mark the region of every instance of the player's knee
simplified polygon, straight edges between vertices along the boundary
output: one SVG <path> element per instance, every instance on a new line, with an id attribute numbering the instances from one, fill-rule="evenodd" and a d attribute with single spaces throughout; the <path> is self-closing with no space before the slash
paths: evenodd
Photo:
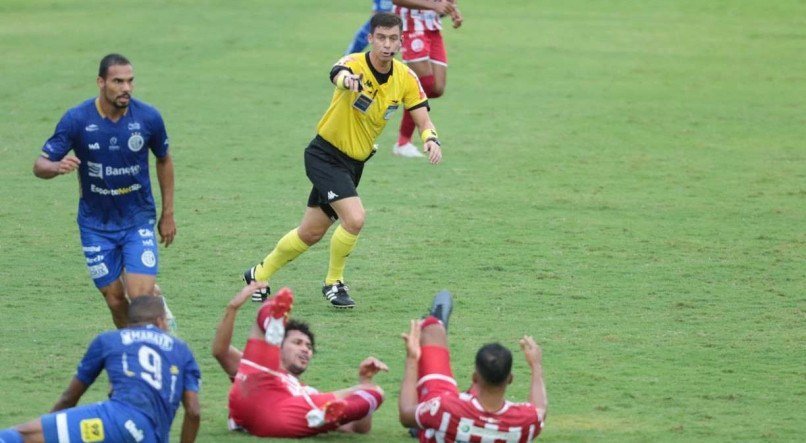
<path id="1" fill-rule="evenodd" d="M 128 300 L 126 299 L 125 292 L 114 289 L 108 287 L 101 290 L 101 292 L 109 306 L 115 308 L 113 307 L 128 306 Z"/>
<path id="2" fill-rule="evenodd" d="M 300 227 L 297 232 L 300 238 L 306 245 L 311 246 L 319 242 L 323 237 L 327 230 L 328 229 L 324 229 L 304 228 Z"/>
<path id="3" fill-rule="evenodd" d="M 430 98 L 435 98 L 439 97 L 443 95 L 445 91 L 446 85 L 444 84 L 435 83 L 431 88 L 430 94 L 427 96 Z"/>
<path id="4" fill-rule="evenodd" d="M 365 215 L 364 211 L 360 211 L 349 216 L 341 220 L 341 225 L 344 229 L 350 233 L 355 235 L 359 234 L 364 225 L 365 219 Z"/>

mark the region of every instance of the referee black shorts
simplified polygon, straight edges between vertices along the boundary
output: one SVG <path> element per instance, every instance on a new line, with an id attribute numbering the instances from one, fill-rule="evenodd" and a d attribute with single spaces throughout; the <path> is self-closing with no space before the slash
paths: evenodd
<path id="1" fill-rule="evenodd" d="M 357 189 L 364 167 L 364 162 L 353 159 L 318 135 L 309 144 L 305 151 L 304 157 L 306 174 L 313 185 L 308 201 L 307 207 L 320 207 L 333 221 L 339 217 L 330 205 L 331 202 L 345 198 L 358 196 Z"/>

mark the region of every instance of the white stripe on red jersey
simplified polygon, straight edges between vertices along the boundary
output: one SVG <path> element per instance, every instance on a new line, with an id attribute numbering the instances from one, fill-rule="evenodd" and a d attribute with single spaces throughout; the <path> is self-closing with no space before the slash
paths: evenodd
<path id="1" fill-rule="evenodd" d="M 457 395 L 443 395 L 418 404 L 415 417 L 419 427 L 425 431 L 420 434 L 420 441 L 424 443 L 446 443 L 457 442 L 480 443 L 528 443 L 536 438 L 542 427 L 535 406 L 528 403 L 514 403 L 507 401 L 501 409 L 495 412 L 486 412 L 475 397 L 466 393 Z"/>
<path id="2" fill-rule="evenodd" d="M 301 382 L 292 374 L 282 371 L 276 371 L 248 360 L 242 357 L 241 362 L 243 366 L 248 367 L 257 371 L 267 373 L 279 379 L 290 394 L 296 397 L 302 396 L 307 398 L 311 395 L 319 394 L 318 390 Z M 235 379 L 243 379 L 250 371 L 245 368 L 240 367 Z"/>
<path id="3" fill-rule="evenodd" d="M 432 31 L 438 31 L 442 29 L 440 17 L 435 11 L 426 9 L 412 9 L 404 7 L 395 6 L 392 12 L 400 16 L 403 22 L 403 32 L 422 32 L 427 30 Z"/>

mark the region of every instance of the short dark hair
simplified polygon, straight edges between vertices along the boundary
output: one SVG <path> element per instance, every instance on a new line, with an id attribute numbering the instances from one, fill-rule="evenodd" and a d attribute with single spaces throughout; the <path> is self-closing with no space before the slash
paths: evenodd
<path id="1" fill-rule="evenodd" d="M 477 373 L 488 383 L 492 385 L 499 386 L 506 382 L 511 371 L 513 358 L 510 350 L 498 343 L 491 343 L 481 347 L 476 354 L 475 363 Z"/>
<path id="2" fill-rule="evenodd" d="M 285 327 L 285 332 L 284 339 L 288 336 L 289 331 L 295 330 L 300 332 L 306 335 L 309 339 L 311 343 L 311 347 L 312 351 L 315 351 L 315 340 L 314 335 L 307 323 L 298 320 L 290 319 L 287 323 Z"/>
<path id="3" fill-rule="evenodd" d="M 376 14 L 371 18 L 370 23 L 370 34 L 374 33 L 375 29 L 378 27 L 387 28 L 391 28 L 397 26 L 402 32 L 402 21 L 400 17 L 394 14 L 390 13 L 381 12 Z"/>
<path id="4" fill-rule="evenodd" d="M 143 323 L 149 323 L 156 324 L 157 319 L 166 315 L 163 298 L 159 296 L 142 295 L 142 296 L 132 298 L 128 308 L 128 321 L 130 324 Z"/>
<path id="5" fill-rule="evenodd" d="M 100 62 L 98 74 L 99 77 L 106 78 L 108 71 L 109 67 L 117 65 L 131 65 L 130 61 L 124 56 L 120 54 L 115 53 L 111 53 L 103 57 Z"/>

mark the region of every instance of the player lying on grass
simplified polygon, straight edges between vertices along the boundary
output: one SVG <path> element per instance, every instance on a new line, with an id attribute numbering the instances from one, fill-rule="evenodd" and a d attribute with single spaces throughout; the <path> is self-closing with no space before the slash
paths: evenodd
<path id="1" fill-rule="evenodd" d="M 511 373 L 512 355 L 508 349 L 497 343 L 484 345 L 477 351 L 471 389 L 464 393 L 459 393 L 451 368 L 446 329 L 447 321 L 452 309 L 452 299 L 449 292 L 440 292 L 435 298 L 430 315 L 423 320 L 411 320 L 409 333 L 402 334 L 407 352 L 399 400 L 399 418 L 404 427 L 418 427 L 420 442 L 442 442 L 499 441 L 526 443 L 535 439 L 543 427 L 547 404 L 545 388 L 542 377 L 541 350 L 531 336 L 525 336 L 519 341 L 532 373 L 531 390 L 528 403 L 513 403 L 505 399 L 506 388 L 514 380 Z"/>
<path id="2" fill-rule="evenodd" d="M 314 336 L 306 323 L 288 319 L 293 302 L 293 293 L 286 287 L 264 303 L 258 311 L 257 322 L 252 325 L 247 343 L 243 352 L 232 346 L 231 341 L 237 311 L 256 291 L 266 288 L 265 283 L 253 282 L 242 289 L 228 304 L 224 317 L 218 326 L 212 347 L 213 355 L 233 382 L 229 397 L 230 429 L 245 431 L 256 436 L 301 438 L 336 430 L 347 432 L 367 433 L 371 429 L 373 413 L 383 402 L 383 390 L 372 381 L 377 372 L 389 370 L 384 363 L 373 357 L 367 357 L 358 367 L 359 385 L 337 391 L 322 393 L 300 381 L 298 377 L 305 372 L 314 353 Z"/>
<path id="3" fill-rule="evenodd" d="M 191 351 L 184 342 L 166 333 L 168 326 L 162 298 L 156 297 L 135 297 L 128 308 L 128 327 L 102 333 L 93 340 L 78 367 L 76 374 L 49 414 L 16 427 L 0 431 L 0 443 L 46 442 L 168 442 L 170 428 L 181 400 L 185 410 L 180 441 L 186 443 L 194 442 L 200 422 L 200 408 L 197 393 L 199 389 L 200 371 Z M 111 387 L 110 400 L 76 407 L 78 401 L 105 368 Z"/>

